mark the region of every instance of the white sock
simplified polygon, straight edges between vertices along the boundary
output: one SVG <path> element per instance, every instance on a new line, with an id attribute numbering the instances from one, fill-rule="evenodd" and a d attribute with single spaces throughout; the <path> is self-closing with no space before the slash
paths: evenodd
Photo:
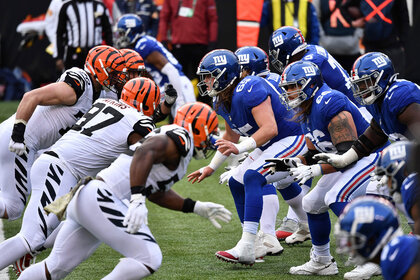
<path id="1" fill-rule="evenodd" d="M 296 221 L 307 223 L 307 216 L 302 207 L 302 201 L 304 194 L 303 196 L 302 191 L 299 195 L 291 199 L 286 201 L 286 203 L 290 206 L 289 209 L 292 208 L 295 216 L 295 218 L 292 217 L 291 219 L 298 220 Z M 288 212 L 287 218 L 289 218 L 289 214 Z"/>
<path id="2" fill-rule="evenodd" d="M 144 278 L 151 274 L 148 268 L 143 264 L 132 258 L 122 258 L 118 264 L 115 267 L 112 272 L 103 278 L 101 280 L 118 280 L 122 279 L 127 280 L 136 280 Z"/>
<path id="3" fill-rule="evenodd" d="M 286 216 L 289 219 L 291 219 L 297 222 L 300 220 L 299 215 L 301 215 L 301 212 L 298 216 L 292 207 L 290 206 L 288 208 L 288 212 Z M 301 186 L 302 190 L 300 194 L 300 195 L 305 196 L 309 191 L 311 186 L 303 185 Z M 307 221 L 307 218 L 305 213 L 305 216 L 304 221 Z M 289 203 L 287 204 L 291 205 Z M 301 205 L 300 208 L 302 208 Z"/>
<path id="4" fill-rule="evenodd" d="M 255 235 L 257 234 L 258 228 L 259 223 L 258 222 L 244 221 L 243 232 L 247 232 Z"/>
<path id="5" fill-rule="evenodd" d="M 328 242 L 327 244 L 321 245 L 312 245 L 314 250 L 315 255 L 320 256 L 331 256 L 330 251 L 330 243 Z"/>
<path id="6" fill-rule="evenodd" d="M 260 228 L 264 233 L 269 234 L 275 236 L 275 227 L 276 219 L 279 209 L 279 201 L 277 195 L 271 194 L 269 195 L 264 195 L 263 198 L 263 205 L 262 214 L 260 220 Z"/>

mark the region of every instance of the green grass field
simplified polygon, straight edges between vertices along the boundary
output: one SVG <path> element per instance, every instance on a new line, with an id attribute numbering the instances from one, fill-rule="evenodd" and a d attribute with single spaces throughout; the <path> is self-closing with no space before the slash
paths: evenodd
<path id="1" fill-rule="evenodd" d="M 301 265 L 309 259 L 309 252 L 311 245 L 310 241 L 291 247 L 283 244 L 285 249 L 283 255 L 266 257 L 264 263 L 256 263 L 252 268 L 220 262 L 213 254 L 219 250 L 226 250 L 232 248 L 241 237 L 241 228 L 232 197 L 227 186 L 218 184 L 218 178 L 222 171 L 220 170 L 200 184 L 192 185 L 184 178 L 172 188 L 185 197 L 190 197 L 195 200 L 210 201 L 223 204 L 234 214 L 232 220 L 229 224 L 223 224 L 223 228 L 219 230 L 213 227 L 210 222 L 194 214 L 186 214 L 165 209 L 148 202 L 149 215 L 148 219 L 150 228 L 163 252 L 163 260 L 161 268 L 148 279 L 343 279 L 343 274 L 353 268 L 344 266 L 346 258 L 335 253 L 335 241 L 331 234 L 331 251 L 338 263 L 340 274 L 334 277 L 296 276 L 287 274 L 291 266 Z M 121 255 L 103 244 L 92 256 L 69 275 L 66 279 L 100 279 L 109 273 L 117 263 Z M 10 222 L 4 220 L 4 227 L 6 238 L 13 236 L 19 231 L 21 220 Z M 0 103 L 0 121 L 2 121 L 15 111 L 17 103 Z M 208 162 L 192 160 L 187 172 L 191 172 L 205 165 Z M 283 218 L 288 208 L 280 197 L 280 211 L 278 219 Z M 38 256 L 37 262 L 49 255 L 49 249 Z M 12 269 L 10 271 L 11 279 L 16 279 Z M 333 225 L 336 219 L 335 215 L 331 214 Z"/>

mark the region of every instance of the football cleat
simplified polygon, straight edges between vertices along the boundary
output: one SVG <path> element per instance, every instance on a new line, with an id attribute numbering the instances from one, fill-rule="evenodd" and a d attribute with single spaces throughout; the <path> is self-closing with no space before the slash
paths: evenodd
<path id="1" fill-rule="evenodd" d="M 337 264 L 334 259 L 330 256 L 316 256 L 311 248 L 310 256 L 310 260 L 304 264 L 300 266 L 292 267 L 290 268 L 289 273 L 295 275 L 334 275 L 338 274 L 338 269 Z"/>
<path id="2" fill-rule="evenodd" d="M 298 229 L 291 235 L 285 239 L 285 242 L 289 245 L 291 245 L 298 244 L 311 239 L 311 237 L 308 225 L 307 223 L 299 223 Z"/>
<path id="3" fill-rule="evenodd" d="M 26 255 L 15 261 L 14 265 L 13 263 L 13 268 L 17 276 L 19 277 L 22 272 L 31 265 L 35 263 L 36 261 L 36 257 L 29 253 L 26 254 Z"/>
<path id="4" fill-rule="evenodd" d="M 234 248 L 226 251 L 219 251 L 215 253 L 216 257 L 224 261 L 234 263 L 239 263 L 244 265 L 248 265 L 252 266 L 255 262 L 255 241 L 256 235 L 246 232 L 244 232 L 242 237 Z"/>
<path id="5" fill-rule="evenodd" d="M 267 234 L 261 231 L 259 231 L 258 236 L 258 238 L 262 240 L 262 244 L 264 245 L 266 252 L 267 255 L 280 255 L 284 250 L 277 238 L 273 235 Z M 257 257 L 257 253 L 256 251 L 256 255 Z"/>
<path id="6" fill-rule="evenodd" d="M 284 217 L 282 222 L 280 226 L 276 231 L 276 236 L 279 241 L 283 241 L 289 236 L 293 234 L 298 228 L 298 222 L 295 221 L 295 220 Z"/>
<path id="7" fill-rule="evenodd" d="M 374 263 L 369 262 L 362 265 L 356 266 L 356 268 L 344 274 L 344 279 L 349 280 L 366 280 L 372 278 L 370 277 L 381 275 L 382 272 L 380 266 Z"/>

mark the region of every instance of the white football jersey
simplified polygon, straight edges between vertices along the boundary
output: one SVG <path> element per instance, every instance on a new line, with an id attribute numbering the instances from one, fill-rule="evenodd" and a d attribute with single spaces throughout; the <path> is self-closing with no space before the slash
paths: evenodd
<path id="1" fill-rule="evenodd" d="M 61 138 L 49 150 L 55 152 L 63 163 L 65 163 L 74 176 L 80 179 L 86 176 L 95 176 L 96 173 L 110 165 L 121 153 L 129 152 L 128 145 L 128 138 L 131 133 L 135 132 L 144 137 L 156 127 L 151 118 L 144 115 L 132 107 L 114 100 L 108 99 L 98 99 L 93 105 L 91 109 Z"/>
<path id="2" fill-rule="evenodd" d="M 148 138 L 160 134 L 166 134 L 174 141 L 181 155 L 181 158 L 178 167 L 174 170 L 169 170 L 164 164 L 154 164 L 150 172 L 146 182 L 146 188 L 147 196 L 158 191 L 167 191 L 171 188 L 173 184 L 180 180 L 186 174 L 188 165 L 192 157 L 194 149 L 192 135 L 185 129 L 176 125 L 166 125 L 156 129 L 145 137 Z M 132 159 L 132 156 L 121 154 L 109 167 L 99 172 L 97 176 L 102 178 L 116 196 L 121 200 L 130 199 L 131 194 L 129 172 Z"/>
<path id="3" fill-rule="evenodd" d="M 58 82 L 65 82 L 75 90 L 77 96 L 77 100 L 75 104 L 71 106 L 60 105 L 46 106 L 37 106 L 26 127 L 25 136 L 25 142 L 28 148 L 36 150 L 44 149 L 49 147 L 53 144 L 73 126 L 79 118 L 81 118 L 92 106 L 93 101 L 99 97 L 99 93 L 97 93 L 98 96 L 94 96 L 93 82 L 87 73 L 83 70 L 79 68 L 73 67 L 62 74 Z M 15 119 L 15 114 L 11 118 Z"/>

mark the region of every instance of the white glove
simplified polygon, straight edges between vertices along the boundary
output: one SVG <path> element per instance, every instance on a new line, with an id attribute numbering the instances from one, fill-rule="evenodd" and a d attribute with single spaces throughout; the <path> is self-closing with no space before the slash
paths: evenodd
<path id="1" fill-rule="evenodd" d="M 145 200 L 145 196 L 141 194 L 132 194 L 131 197 L 129 207 L 124 219 L 123 224 L 125 226 L 127 226 L 127 232 L 134 234 L 138 231 L 143 224 L 147 224 L 147 217 L 148 211 L 146 207 Z"/>
<path id="2" fill-rule="evenodd" d="M 311 166 L 300 164 L 295 168 L 291 168 L 289 172 L 290 176 L 294 177 L 295 181 L 299 181 L 299 185 L 303 185 L 306 181 L 314 177 L 322 175 L 322 171 L 321 166 L 320 164 L 310 165 Z"/>
<path id="3" fill-rule="evenodd" d="M 216 219 L 218 219 L 224 222 L 228 223 L 231 219 L 231 217 L 232 213 L 223 206 L 223 205 L 210 202 L 206 202 L 196 201 L 193 212 L 198 215 L 203 217 L 209 219 L 212 224 L 217 228 L 220 230 L 221 226 Z"/>
<path id="4" fill-rule="evenodd" d="M 9 149 L 10 151 L 15 153 L 20 156 L 26 153 L 26 147 L 25 143 L 16 142 L 11 139 L 9 143 Z"/>
<path id="5" fill-rule="evenodd" d="M 268 162 L 262 167 L 265 168 L 270 168 L 268 173 L 273 175 L 276 172 L 282 172 L 287 171 L 291 168 L 295 168 L 300 164 L 303 162 L 300 159 L 296 157 L 291 157 L 293 158 L 269 158 L 264 161 Z"/>
<path id="6" fill-rule="evenodd" d="M 359 158 L 355 150 L 351 148 L 348 151 L 341 155 L 329 153 L 321 153 L 314 155 L 314 159 L 318 161 L 318 163 L 326 163 L 331 164 L 333 167 L 338 168 L 343 168 L 358 160 Z"/>
<path id="7" fill-rule="evenodd" d="M 232 168 L 221 174 L 219 178 L 219 184 L 224 184 L 228 185 L 228 182 L 230 178 L 231 178 L 236 167 L 234 168 Z"/>

